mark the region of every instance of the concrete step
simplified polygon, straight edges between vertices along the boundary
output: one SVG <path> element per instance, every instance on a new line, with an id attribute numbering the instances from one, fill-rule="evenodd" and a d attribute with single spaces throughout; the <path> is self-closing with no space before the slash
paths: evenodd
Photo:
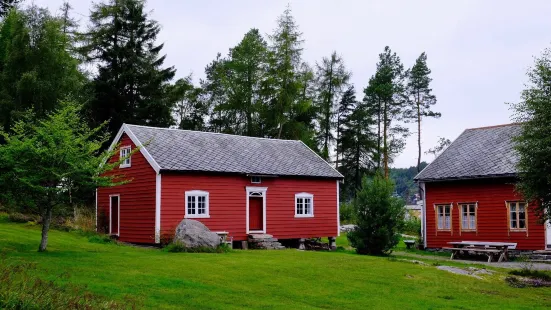
<path id="1" fill-rule="evenodd" d="M 268 238 L 266 239 L 249 239 L 249 242 L 255 243 L 262 242 L 276 242 L 279 240 L 275 238 Z"/>
<path id="2" fill-rule="evenodd" d="M 248 237 L 250 239 L 268 239 L 273 238 L 273 235 L 267 234 L 249 234 Z"/>

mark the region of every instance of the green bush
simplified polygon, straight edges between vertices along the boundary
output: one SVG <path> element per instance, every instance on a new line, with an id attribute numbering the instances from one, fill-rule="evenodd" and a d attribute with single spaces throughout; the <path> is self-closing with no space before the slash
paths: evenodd
<path id="1" fill-rule="evenodd" d="M 20 213 L 9 213 L 8 216 L 8 220 L 11 222 L 18 223 L 22 223 L 35 222 L 38 220 L 36 216 L 33 216 Z"/>
<path id="2" fill-rule="evenodd" d="M 175 242 L 169 244 L 163 248 L 164 251 L 174 253 L 184 252 L 189 253 L 225 253 L 231 251 L 230 247 L 228 245 L 224 244 L 219 245 L 217 248 L 204 247 L 200 247 L 188 248 L 183 244 L 179 242 Z"/>
<path id="3" fill-rule="evenodd" d="M 0 261 L 0 309 L 29 309 L 33 310 L 74 309 L 134 309 L 138 308 L 136 300 L 127 298 L 122 302 L 118 302 L 107 300 L 101 296 L 95 295 L 85 291 L 85 287 L 80 287 L 68 284 L 66 285 L 60 285 L 52 281 L 45 281 L 37 277 L 33 274 L 36 270 L 36 265 L 32 263 L 25 263 L 9 264 L 3 257 Z M 69 276 L 67 275 L 61 275 L 66 280 Z"/>
<path id="4" fill-rule="evenodd" d="M 405 209 L 404 204 L 402 200 L 393 196 L 394 188 L 392 181 L 386 179 L 378 172 L 373 179 L 363 178 L 362 187 L 357 193 L 354 203 L 354 212 L 357 227 L 348 233 L 347 236 L 352 247 L 356 248 L 356 252 L 362 254 L 372 254 L 376 255 L 389 254 L 392 248 L 396 246 L 400 239 L 399 231 L 402 227 Z"/>
<path id="5" fill-rule="evenodd" d="M 341 224 L 351 224 L 355 223 L 354 216 L 354 207 L 352 202 L 341 202 L 339 208 L 340 215 L 339 213 L 339 215 Z"/>
<path id="6" fill-rule="evenodd" d="M 418 237 L 421 236 L 421 220 L 418 218 L 412 215 L 408 218 L 408 219 L 404 220 L 403 224 L 402 233 Z"/>

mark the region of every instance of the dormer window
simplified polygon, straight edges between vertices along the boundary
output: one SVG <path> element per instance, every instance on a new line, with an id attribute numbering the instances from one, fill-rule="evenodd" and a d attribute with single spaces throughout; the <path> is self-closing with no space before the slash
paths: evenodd
<path id="1" fill-rule="evenodd" d="M 123 159 L 121 158 L 128 157 L 122 161 L 120 165 L 120 168 L 124 168 L 131 167 L 131 156 L 129 156 L 131 152 L 131 146 L 125 146 L 120 148 L 120 158 Z"/>
<path id="2" fill-rule="evenodd" d="M 261 177 L 259 176 L 252 176 L 251 179 L 251 183 L 256 184 L 260 184 L 261 182 Z"/>

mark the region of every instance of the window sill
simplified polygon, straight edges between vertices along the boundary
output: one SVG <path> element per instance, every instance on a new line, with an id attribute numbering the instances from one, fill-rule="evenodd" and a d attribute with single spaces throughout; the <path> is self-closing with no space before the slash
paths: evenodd
<path id="1" fill-rule="evenodd" d="M 525 232 L 528 230 L 526 229 L 511 229 L 508 231 L 513 232 Z"/>
<path id="2" fill-rule="evenodd" d="M 295 218 L 312 218 L 315 216 L 313 215 L 297 215 L 296 213 Z"/>
<path id="3" fill-rule="evenodd" d="M 462 229 L 461 232 L 477 232 L 477 230 L 475 229 L 469 229 L 465 230 L 467 229 Z"/>
<path id="4" fill-rule="evenodd" d="M 127 165 L 120 165 L 119 168 L 129 168 L 132 166 L 129 164 Z"/>
<path id="5" fill-rule="evenodd" d="M 202 218 L 210 218 L 210 215 L 185 215 L 184 219 L 185 218 L 187 219 Z"/>
<path id="6" fill-rule="evenodd" d="M 451 229 L 437 229 L 437 231 L 442 232 L 451 232 Z"/>

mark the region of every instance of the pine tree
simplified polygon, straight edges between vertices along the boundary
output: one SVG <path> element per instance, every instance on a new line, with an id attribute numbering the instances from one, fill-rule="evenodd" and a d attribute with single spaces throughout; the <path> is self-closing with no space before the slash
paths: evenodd
<path id="1" fill-rule="evenodd" d="M 441 114 L 437 112 L 433 112 L 431 108 L 436 102 L 436 98 L 432 93 L 430 86 L 432 79 L 430 76 L 431 71 L 426 64 L 427 57 L 425 53 L 423 52 L 416 61 L 415 65 L 411 69 L 406 72 L 407 80 L 406 90 L 409 107 L 406 111 L 406 118 L 412 119 L 417 125 L 418 158 L 417 165 L 418 172 L 420 171 L 421 157 L 422 153 L 421 144 L 421 124 L 424 117 L 440 118 Z"/>
<path id="2" fill-rule="evenodd" d="M 167 127 L 175 123 L 171 114 L 174 104 L 170 99 L 169 92 L 169 81 L 176 75 L 173 67 L 162 68 L 166 56 L 159 56 L 164 44 L 154 44 L 161 27 L 156 21 L 150 19 L 144 9 L 144 0 L 107 0 L 107 2 L 95 5 L 90 18 L 91 24 L 86 34 L 87 44 L 82 48 L 82 52 L 87 56 L 89 61 L 97 63 L 98 73 L 92 82 L 95 92 L 95 97 L 87 106 L 93 125 L 109 120 L 109 131 L 115 133 L 124 122 L 143 125 Z"/>
<path id="3" fill-rule="evenodd" d="M 364 91 L 366 97 L 364 101 L 369 104 L 374 111 L 378 125 L 378 144 L 379 156 L 381 159 L 385 178 L 389 178 L 389 165 L 392 161 L 393 157 L 400 152 L 405 147 L 405 139 L 409 134 L 408 129 L 395 122 L 402 119 L 405 111 L 404 88 L 404 69 L 399 57 L 386 46 L 384 52 L 379 55 L 379 60 L 376 73 L 370 80 L 369 84 Z"/>
<path id="4" fill-rule="evenodd" d="M 317 70 L 317 98 L 319 132 L 318 137 L 322 151 L 322 157 L 329 161 L 329 151 L 330 145 L 335 139 L 333 135 L 335 128 L 335 116 L 338 103 L 338 99 L 341 94 L 351 75 L 345 68 L 342 57 L 338 56 L 334 51 L 329 58 L 324 57 L 321 63 L 316 64 Z"/>
<path id="5" fill-rule="evenodd" d="M 17 5 L 20 1 L 21 0 L 0 0 L 0 18 L 1 18 L 7 15 L 11 9 Z"/>

